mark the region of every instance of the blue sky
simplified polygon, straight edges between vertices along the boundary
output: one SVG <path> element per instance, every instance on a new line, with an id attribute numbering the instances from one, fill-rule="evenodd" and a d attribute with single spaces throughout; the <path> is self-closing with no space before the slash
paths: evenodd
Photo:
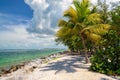
<path id="1" fill-rule="evenodd" d="M 26 18 L 32 18 L 33 13 L 31 8 L 26 4 L 25 4 L 24 0 L 0 0 L 0 12 L 3 13 L 11 15 L 14 15 Z"/>
<path id="2" fill-rule="evenodd" d="M 58 30 L 57 23 L 60 18 L 62 18 L 62 15 L 64 11 L 65 10 L 72 4 L 70 3 L 74 0 L 0 0 L 0 49 L 31 49 L 48 48 L 62 48 L 66 46 L 60 45 L 56 45 L 55 40 L 54 42 L 55 36 L 55 32 Z M 96 3 L 97 0 L 90 0 L 94 3 Z M 113 0 L 115 1 L 117 0 Z"/>

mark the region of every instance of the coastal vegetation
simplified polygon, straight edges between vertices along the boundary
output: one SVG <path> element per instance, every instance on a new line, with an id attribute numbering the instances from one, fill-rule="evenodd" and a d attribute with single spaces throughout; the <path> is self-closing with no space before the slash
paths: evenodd
<path id="1" fill-rule="evenodd" d="M 59 20 L 58 25 L 60 27 L 56 34 L 56 42 L 61 43 L 65 45 L 69 48 L 71 52 L 78 51 L 76 52 L 80 52 L 80 50 L 83 50 L 85 55 L 86 63 L 89 63 L 91 59 L 91 70 L 96 71 L 102 73 L 113 75 L 120 75 L 120 31 L 120 5 L 119 5 L 120 3 L 111 3 L 111 5 L 109 6 L 107 5 L 106 0 L 99 0 L 97 1 L 97 5 L 91 5 L 89 0 L 84 0 L 80 1 L 78 0 L 74 0 L 71 6 L 64 12 L 63 17 L 63 18 Z M 90 60 L 89 61 L 88 52 L 89 50 L 92 54 L 92 56 Z"/>

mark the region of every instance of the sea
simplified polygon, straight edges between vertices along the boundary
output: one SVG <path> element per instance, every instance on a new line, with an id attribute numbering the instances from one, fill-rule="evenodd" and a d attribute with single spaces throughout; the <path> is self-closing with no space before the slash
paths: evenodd
<path id="1" fill-rule="evenodd" d="M 34 59 L 43 57 L 47 56 L 51 54 L 53 54 L 64 51 L 66 49 L 60 49 L 50 48 L 46 48 L 44 49 L 1 49 L 0 52 L 0 69 L 8 68 L 15 65 L 26 62 L 30 61 Z"/>

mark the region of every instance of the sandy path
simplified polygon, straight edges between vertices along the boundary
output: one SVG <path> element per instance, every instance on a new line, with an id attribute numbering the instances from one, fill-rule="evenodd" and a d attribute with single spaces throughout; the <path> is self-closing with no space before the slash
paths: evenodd
<path id="1" fill-rule="evenodd" d="M 21 69 L 13 73 L 12 73 L 6 77 L 1 77 L 0 80 L 118 80 L 120 79 L 116 79 L 103 74 L 101 74 L 89 71 L 88 69 L 90 64 L 84 64 L 84 58 L 77 56 L 67 56 L 65 57 L 59 58 L 55 60 L 50 61 L 48 64 L 36 65 L 38 66 L 33 72 L 27 71 L 25 71 Z"/>

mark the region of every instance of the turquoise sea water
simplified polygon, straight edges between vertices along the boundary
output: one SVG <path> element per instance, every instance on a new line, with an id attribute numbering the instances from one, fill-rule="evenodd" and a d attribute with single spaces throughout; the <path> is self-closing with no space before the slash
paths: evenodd
<path id="1" fill-rule="evenodd" d="M 20 63 L 30 61 L 30 60 L 42 57 L 52 54 L 57 53 L 61 51 L 64 51 L 64 49 L 45 49 L 35 50 L 31 49 L 27 50 L 21 49 L 17 49 L 13 50 L 12 48 L 12 50 L 4 49 L 5 50 L 0 50 L 0 68 L 5 68 L 9 67 L 13 65 L 20 64 Z"/>

